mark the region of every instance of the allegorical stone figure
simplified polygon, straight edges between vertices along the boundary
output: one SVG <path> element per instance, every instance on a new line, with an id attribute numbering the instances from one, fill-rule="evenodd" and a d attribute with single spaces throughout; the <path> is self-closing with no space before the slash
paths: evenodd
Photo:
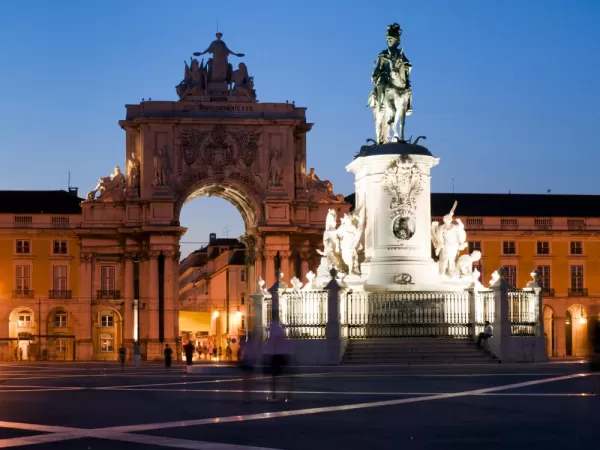
<path id="1" fill-rule="evenodd" d="M 242 53 L 235 53 L 228 48 L 224 41 L 221 40 L 223 34 L 219 32 L 215 34 L 217 39 L 213 41 L 205 51 L 201 52 L 195 52 L 193 56 L 200 56 L 209 53 L 213 56 L 209 63 L 208 82 L 225 82 L 230 83 L 231 80 L 232 68 L 228 61 L 228 56 L 233 55 L 239 57 L 246 56 Z"/>
<path id="2" fill-rule="evenodd" d="M 155 186 L 167 186 L 168 182 L 168 166 L 167 153 L 162 150 L 164 149 L 159 149 L 157 153 L 154 157 L 154 162 Z"/>
<path id="3" fill-rule="evenodd" d="M 456 275 L 456 264 L 459 252 L 467 247 L 466 234 L 465 228 L 460 219 L 457 219 L 455 224 L 453 221 L 453 217 L 457 202 L 455 202 L 450 212 L 443 217 L 443 224 L 440 225 L 437 221 L 432 223 L 432 240 L 436 254 L 439 258 L 439 268 L 440 274 L 444 277 L 452 277 Z"/>
<path id="4" fill-rule="evenodd" d="M 124 201 L 125 178 L 121 171 L 120 167 L 116 166 L 112 174 L 107 177 L 100 178 L 98 184 L 94 190 L 88 193 L 87 198 L 88 201 L 98 200 L 103 201 Z M 99 194 L 98 198 L 95 197 L 98 192 Z"/>
<path id="5" fill-rule="evenodd" d="M 134 193 L 138 193 L 140 179 L 140 160 L 136 156 L 135 152 L 133 152 L 127 162 L 127 179 L 129 187 Z"/>
<path id="6" fill-rule="evenodd" d="M 399 47 L 402 30 L 398 23 L 388 25 L 386 34 L 388 48 L 380 53 L 375 60 L 375 66 L 371 78 L 375 86 L 369 98 L 368 106 L 373 109 L 376 125 L 376 140 L 378 144 L 382 144 L 390 140 L 390 134 L 393 134 L 393 138 L 399 141 L 404 141 L 404 125 L 406 115 L 411 113 L 411 106 L 412 92 L 409 77 L 412 67 L 411 63 L 406 57 L 402 47 Z"/>

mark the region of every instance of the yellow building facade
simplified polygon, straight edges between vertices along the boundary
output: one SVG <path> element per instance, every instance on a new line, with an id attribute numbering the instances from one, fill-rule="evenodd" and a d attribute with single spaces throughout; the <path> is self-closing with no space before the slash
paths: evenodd
<path id="1" fill-rule="evenodd" d="M 480 250 L 483 256 L 479 264 L 482 283 L 487 286 L 493 271 L 502 268 L 505 279 L 514 287 L 523 288 L 530 279 L 532 271 L 536 270 L 539 283 L 542 287 L 544 327 L 547 354 L 551 357 L 578 356 L 588 356 L 593 352 L 589 344 L 588 317 L 600 315 L 600 202 L 600 196 L 582 195 L 467 194 L 434 194 L 432 196 L 432 210 L 433 220 L 438 220 L 450 210 L 454 201 L 459 202 L 454 216 L 461 219 L 467 230 L 469 245 L 468 251 Z"/>
<path id="2" fill-rule="evenodd" d="M 0 315 L 0 360 L 72 360 L 77 358 L 77 334 L 83 310 L 78 300 L 79 248 L 77 236 L 74 231 L 81 221 L 79 199 L 74 191 L 1 191 L 0 196 Z"/>

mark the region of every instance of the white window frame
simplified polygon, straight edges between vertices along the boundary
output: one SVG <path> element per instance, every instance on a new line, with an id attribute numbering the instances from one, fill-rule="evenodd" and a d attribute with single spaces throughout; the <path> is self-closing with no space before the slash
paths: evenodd
<path id="1" fill-rule="evenodd" d="M 542 264 L 537 266 L 536 270 L 538 275 L 538 280 L 539 284 L 542 289 L 551 289 L 552 284 L 551 281 L 552 267 L 546 264 Z M 543 268 L 547 269 L 547 274 L 544 274 Z M 543 282 L 544 279 L 548 282 Z"/>
<path id="2" fill-rule="evenodd" d="M 516 255 L 517 253 L 517 248 L 516 241 L 503 241 L 502 244 L 502 254 L 505 255 Z M 506 252 L 507 247 L 511 247 L 510 245 L 506 245 L 505 247 L 505 244 L 510 244 L 512 243 L 513 252 Z"/>
<path id="3" fill-rule="evenodd" d="M 27 264 L 20 264 L 15 266 L 15 290 L 20 292 L 27 291 L 31 291 L 31 265 Z"/>
<path id="4" fill-rule="evenodd" d="M 33 324 L 32 316 L 33 316 L 32 312 L 27 310 L 23 310 L 18 312 L 18 321 L 17 326 L 20 328 L 31 328 Z"/>
<path id="5" fill-rule="evenodd" d="M 52 275 L 52 285 L 54 291 L 64 292 L 68 290 L 68 265 L 55 265 L 51 267 L 53 272 Z"/>
<path id="6" fill-rule="evenodd" d="M 69 240 L 63 239 L 56 239 L 52 241 L 52 254 L 55 255 L 68 255 L 69 248 L 68 241 Z"/>
<path id="7" fill-rule="evenodd" d="M 537 241 L 536 244 L 536 251 L 537 255 L 550 255 L 550 242 L 548 241 Z"/>
<path id="8" fill-rule="evenodd" d="M 115 323 L 114 316 L 115 316 L 114 312 L 110 311 L 104 311 L 100 313 L 100 327 L 103 328 L 114 328 L 114 321 Z"/>
<path id="9" fill-rule="evenodd" d="M 579 256 L 583 255 L 583 241 L 570 241 L 569 246 L 569 253 L 570 255 Z M 575 252 L 572 250 L 576 250 Z"/>
<path id="10" fill-rule="evenodd" d="M 518 266 L 514 264 L 508 264 L 503 266 L 503 268 L 505 272 L 505 279 L 511 288 L 515 288 L 517 287 L 518 277 Z M 514 274 L 511 275 L 508 268 L 514 268 Z M 515 281 L 512 284 L 511 281 Z"/>
<path id="11" fill-rule="evenodd" d="M 103 353 L 113 353 L 114 351 L 114 338 L 112 334 L 108 333 L 102 333 L 100 336 L 100 351 Z"/>
<path id="12" fill-rule="evenodd" d="M 54 317 L 54 326 L 58 328 L 66 328 L 68 325 L 68 316 L 66 311 L 62 310 L 59 310 L 55 312 Z"/>
<path id="13" fill-rule="evenodd" d="M 585 267 L 581 264 L 573 264 L 575 265 L 570 265 L 569 269 L 570 273 L 569 272 L 570 279 L 569 284 L 572 291 L 580 291 L 585 289 Z M 581 272 L 580 276 L 574 276 L 574 268 L 580 268 Z M 581 279 L 581 285 L 579 286 L 574 285 L 572 281 Z"/>
<path id="14" fill-rule="evenodd" d="M 20 255 L 30 255 L 31 253 L 31 240 L 27 239 L 17 239 L 15 242 L 15 254 Z"/>
<path id="15" fill-rule="evenodd" d="M 101 291 L 116 291 L 116 265 L 100 265 L 100 276 L 101 288 L 100 286 Z"/>
<path id="16" fill-rule="evenodd" d="M 66 353 L 67 351 L 67 339 L 65 338 L 59 338 L 55 339 L 55 352 L 60 353 Z"/>

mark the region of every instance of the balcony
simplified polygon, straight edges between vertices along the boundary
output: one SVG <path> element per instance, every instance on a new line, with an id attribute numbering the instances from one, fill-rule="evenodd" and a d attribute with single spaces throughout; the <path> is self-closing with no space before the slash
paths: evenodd
<path id="1" fill-rule="evenodd" d="M 48 295 L 49 299 L 72 299 L 72 291 L 70 290 L 49 290 L 49 294 Z"/>
<path id="2" fill-rule="evenodd" d="M 573 297 L 587 297 L 588 295 L 588 289 L 586 288 L 569 288 L 568 291 L 568 296 Z"/>
<path id="3" fill-rule="evenodd" d="M 553 288 L 542 288 L 541 291 L 543 297 L 554 297 L 555 295 L 555 289 Z"/>
<path id="4" fill-rule="evenodd" d="M 32 299 L 34 298 L 34 291 L 32 290 L 23 289 L 19 289 L 17 290 L 13 290 L 13 298 L 17 298 Z"/>
<path id="5" fill-rule="evenodd" d="M 96 298 L 98 299 L 113 300 L 120 299 L 120 291 L 118 290 L 98 290 L 97 293 Z"/>

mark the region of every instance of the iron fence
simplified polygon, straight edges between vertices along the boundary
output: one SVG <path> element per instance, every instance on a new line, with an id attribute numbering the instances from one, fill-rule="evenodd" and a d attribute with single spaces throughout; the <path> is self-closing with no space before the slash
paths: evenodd
<path id="1" fill-rule="evenodd" d="M 539 329 L 539 303 L 537 294 L 534 291 L 515 289 L 508 292 L 508 308 L 511 336 L 537 336 Z"/>
<path id="2" fill-rule="evenodd" d="M 490 290 L 480 291 L 475 292 L 475 334 L 478 334 L 484 331 L 486 320 L 493 324 L 495 316 L 495 301 L 494 292 Z"/>
<path id="3" fill-rule="evenodd" d="M 471 335 L 471 329 L 472 325 L 469 320 L 469 294 L 465 292 L 403 292 L 369 293 L 361 292 L 359 293 L 348 293 L 345 297 L 345 312 L 346 316 L 342 322 L 347 328 L 348 337 L 352 339 L 386 337 L 467 337 Z"/>

